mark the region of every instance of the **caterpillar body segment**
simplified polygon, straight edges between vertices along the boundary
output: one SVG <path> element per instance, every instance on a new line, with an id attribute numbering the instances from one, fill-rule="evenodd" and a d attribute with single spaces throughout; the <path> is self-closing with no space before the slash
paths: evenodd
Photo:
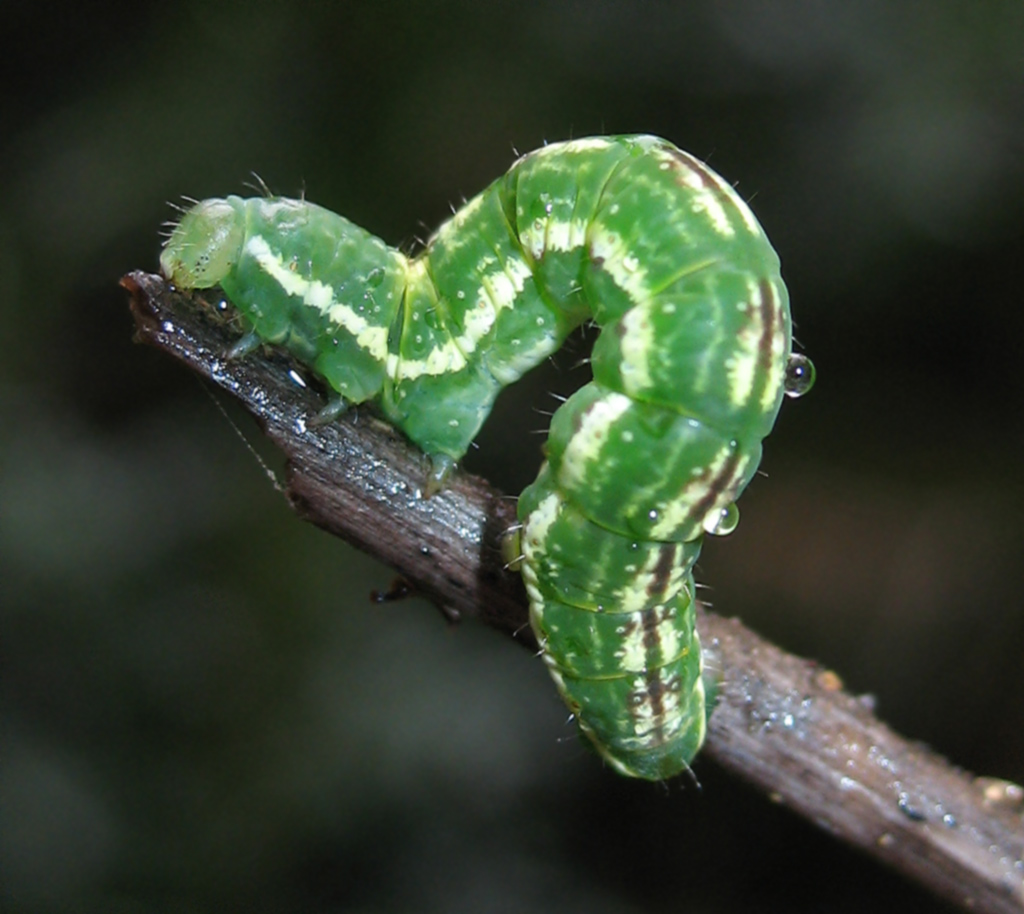
<path id="1" fill-rule="evenodd" d="M 753 476 L 785 391 L 791 344 L 789 305 L 776 254 L 746 204 L 712 170 L 666 141 L 647 136 L 594 137 L 546 146 L 527 155 L 438 229 L 418 256 L 409 258 L 343 218 L 310 203 L 280 198 L 208 200 L 186 213 L 160 257 L 164 274 L 183 289 L 219 285 L 260 338 L 290 350 L 348 402 L 376 401 L 384 415 L 441 465 L 463 457 L 499 392 L 557 349 L 570 331 L 587 319 L 603 327 L 592 354 L 593 378 L 553 416 L 545 465 L 519 501 L 523 574 L 530 600 L 530 619 L 552 676 L 585 735 L 612 766 L 623 774 L 657 780 L 685 770 L 703 742 L 708 710 L 699 639 L 695 631 L 693 568 L 704 532 L 727 532 L 735 523 L 733 504 Z"/>

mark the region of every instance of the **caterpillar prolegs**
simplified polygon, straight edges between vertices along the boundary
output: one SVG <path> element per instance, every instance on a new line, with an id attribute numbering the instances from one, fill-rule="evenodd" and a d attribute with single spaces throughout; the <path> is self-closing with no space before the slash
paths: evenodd
<path id="1" fill-rule="evenodd" d="M 592 354 L 593 380 L 565 402 L 553 417 L 544 466 L 519 500 L 521 567 L 530 601 L 530 620 L 551 674 L 583 731 L 606 761 L 622 774 L 656 780 L 684 771 L 704 740 L 708 711 L 695 618 L 693 568 L 704 532 L 729 532 L 737 523 L 734 503 L 753 475 L 785 392 L 801 394 L 814 378 L 809 360 L 791 354 L 790 314 L 777 256 L 747 205 L 708 167 L 666 141 L 649 135 L 587 138 L 547 146 L 526 155 L 439 228 L 419 255 L 411 259 L 342 217 L 308 202 L 275 197 L 204 200 L 184 214 L 160 257 L 164 275 L 184 290 L 220 285 L 256 339 L 282 346 L 324 378 L 341 405 L 374 400 L 385 416 L 431 457 L 440 475 L 464 455 L 501 390 L 555 351 L 573 328 L 590 319 L 603 327 Z"/>

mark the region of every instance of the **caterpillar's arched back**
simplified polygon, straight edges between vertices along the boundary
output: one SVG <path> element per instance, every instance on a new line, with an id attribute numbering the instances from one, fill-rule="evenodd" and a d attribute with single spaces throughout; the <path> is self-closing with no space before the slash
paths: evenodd
<path id="1" fill-rule="evenodd" d="M 342 217 L 307 202 L 280 198 L 206 200 L 189 210 L 173 232 L 160 258 L 164 275 L 184 289 L 220 285 L 258 339 L 283 346 L 318 372 L 338 395 L 337 405 L 375 400 L 387 417 L 433 458 L 439 476 L 464 454 L 500 391 L 557 349 L 571 329 L 590 318 L 603 328 L 592 353 L 593 379 L 555 412 L 541 475 L 520 496 L 522 570 L 530 600 L 531 621 L 551 674 L 582 729 L 605 759 L 622 774 L 658 780 L 683 771 L 703 743 L 707 714 L 700 644 L 694 628 L 693 567 L 705 532 L 728 532 L 736 525 L 735 501 L 753 475 L 785 391 L 803 393 L 814 378 L 810 362 L 791 353 L 790 314 L 777 256 L 747 205 L 712 170 L 666 141 L 651 136 L 622 136 L 557 143 L 528 154 L 439 228 L 420 255 L 410 259 Z"/>

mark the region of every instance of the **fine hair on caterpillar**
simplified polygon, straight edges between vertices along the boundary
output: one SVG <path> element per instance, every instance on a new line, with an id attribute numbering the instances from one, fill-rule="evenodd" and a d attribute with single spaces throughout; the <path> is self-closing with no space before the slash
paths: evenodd
<path id="1" fill-rule="evenodd" d="M 739 520 L 735 502 L 755 472 L 784 395 L 800 395 L 813 384 L 813 365 L 793 353 L 789 307 L 778 258 L 749 208 L 727 183 L 699 161 L 661 138 L 636 135 L 586 138 L 548 145 L 519 158 L 507 173 L 456 211 L 411 258 L 344 218 L 302 199 L 230 197 L 200 201 L 181 218 L 160 256 L 164 275 L 183 290 L 221 286 L 247 330 L 236 355 L 260 341 L 282 347 L 320 376 L 334 395 L 320 417 L 328 420 L 349 404 L 370 401 L 431 458 L 437 487 L 470 446 L 499 392 L 556 351 L 573 329 L 589 321 L 601 328 L 589 360 L 593 377 L 554 411 L 540 476 L 520 496 L 512 562 L 521 571 L 530 600 L 530 621 L 545 663 L 582 733 L 615 771 L 656 781 L 686 771 L 703 742 L 717 679 L 706 671 L 695 623 L 693 569 L 704 533 L 728 534 Z"/>

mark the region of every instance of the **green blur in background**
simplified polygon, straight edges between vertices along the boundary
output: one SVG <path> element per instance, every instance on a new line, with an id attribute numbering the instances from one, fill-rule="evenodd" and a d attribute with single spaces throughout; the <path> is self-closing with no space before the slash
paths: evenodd
<path id="1" fill-rule="evenodd" d="M 372 607 L 368 592 L 387 588 L 393 573 L 294 518 L 220 408 L 273 468 L 281 465 L 250 419 L 163 354 L 135 345 L 120 274 L 156 267 L 167 200 L 243 192 L 253 170 L 278 193 L 306 195 L 408 250 L 522 152 L 548 141 L 597 133 L 654 132 L 708 161 L 749 200 L 782 258 L 800 341 L 819 369 L 814 392 L 784 408 L 734 535 L 708 543 L 698 574 L 717 610 L 838 671 L 852 690 L 874 694 L 882 718 L 975 772 L 1024 782 L 1024 373 L 1024 5 L 1013 2 L 553 2 L 20 4 L 4 13 L 0 137 L 0 689 L 0 907 L 9 912 L 402 911 L 423 912 L 936 911 L 933 900 L 698 758 L 699 790 L 684 779 L 662 787 L 619 779 L 579 743 L 539 659 L 478 624 L 450 627 L 423 601 Z M 467 466 L 517 493 L 536 473 L 551 398 L 584 382 L 584 341 L 504 394 Z"/>

